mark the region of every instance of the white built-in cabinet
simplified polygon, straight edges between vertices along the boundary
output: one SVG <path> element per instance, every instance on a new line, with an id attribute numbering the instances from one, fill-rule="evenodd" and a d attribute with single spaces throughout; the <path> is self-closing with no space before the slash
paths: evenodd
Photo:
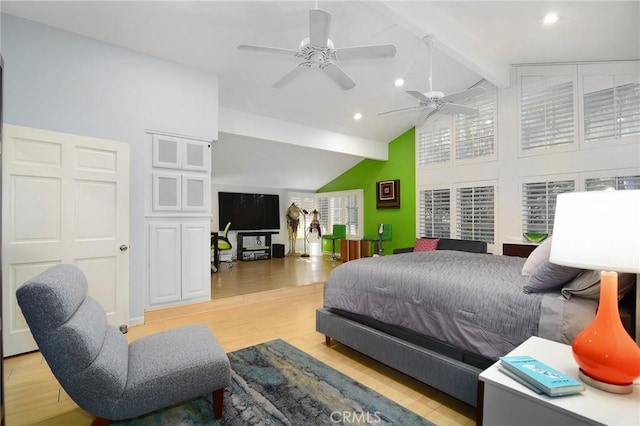
<path id="1" fill-rule="evenodd" d="M 153 132 L 148 135 L 149 145 L 147 149 L 147 185 L 146 216 L 148 239 L 148 302 L 150 307 L 158 307 L 198 301 L 210 300 L 210 220 L 211 216 L 210 187 L 211 142 L 189 137 L 183 137 Z"/>

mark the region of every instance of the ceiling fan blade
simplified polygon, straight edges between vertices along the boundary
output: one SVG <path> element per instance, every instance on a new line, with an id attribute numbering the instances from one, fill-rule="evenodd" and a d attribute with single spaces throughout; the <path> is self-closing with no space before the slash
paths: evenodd
<path id="1" fill-rule="evenodd" d="M 355 87 L 356 83 L 335 63 L 330 63 L 322 69 L 326 75 L 330 77 L 334 82 L 344 90 L 348 90 Z"/>
<path id="2" fill-rule="evenodd" d="M 308 67 L 301 63 L 299 64 L 275 83 L 272 86 L 276 88 L 280 88 L 291 82 L 295 77 L 308 68 Z"/>
<path id="3" fill-rule="evenodd" d="M 358 46 L 336 49 L 337 58 L 342 60 L 349 59 L 369 58 L 384 57 L 391 57 L 396 55 L 396 47 L 392 44 L 387 44 L 383 45 Z"/>
<path id="4" fill-rule="evenodd" d="M 431 99 L 426 96 L 422 93 L 417 91 L 406 91 L 406 93 L 414 97 L 423 102 L 431 103 Z"/>
<path id="5" fill-rule="evenodd" d="M 478 114 L 478 109 L 462 105 L 450 103 L 445 103 L 439 110 L 444 112 L 459 113 L 471 116 Z"/>
<path id="6" fill-rule="evenodd" d="M 378 113 L 376 114 L 379 115 L 383 115 L 398 112 L 410 110 L 420 108 L 420 105 L 416 105 L 412 106 L 406 107 L 390 110 Z"/>
<path id="7" fill-rule="evenodd" d="M 414 121 L 414 127 L 419 127 L 423 125 L 429 117 L 437 111 L 437 109 L 426 108 L 422 110 L 418 116 Z"/>
<path id="8" fill-rule="evenodd" d="M 449 103 L 454 102 L 452 103 L 458 102 L 465 99 L 474 97 L 479 96 L 486 93 L 486 89 L 480 86 L 477 86 L 470 89 L 455 93 L 444 97 L 442 100 Z"/>
<path id="9" fill-rule="evenodd" d="M 264 46 L 248 45 L 241 44 L 236 47 L 240 50 L 252 51 L 264 53 L 270 53 L 283 54 L 289 56 L 294 56 L 298 53 L 296 50 Z"/>
<path id="10" fill-rule="evenodd" d="M 310 44 L 317 47 L 327 47 L 331 20 L 331 15 L 329 12 L 322 9 L 311 9 L 309 13 L 310 21 Z"/>

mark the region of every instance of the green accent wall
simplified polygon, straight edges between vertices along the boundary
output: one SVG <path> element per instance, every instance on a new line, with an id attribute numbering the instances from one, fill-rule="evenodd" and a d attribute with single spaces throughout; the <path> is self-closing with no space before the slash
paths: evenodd
<path id="1" fill-rule="evenodd" d="M 383 223 L 392 225 L 392 239 L 383 243 L 384 254 L 391 254 L 394 248 L 413 247 L 415 243 L 415 222 L 416 218 L 415 183 L 415 129 L 412 128 L 389 143 L 389 160 L 383 161 L 366 159 L 362 161 L 332 181 L 317 190 L 318 193 L 359 189 L 363 189 L 364 201 L 364 235 L 377 235 L 378 224 Z M 400 179 L 400 208 L 376 209 L 376 182 L 395 179 Z M 331 251 L 331 243 L 324 241 L 323 250 Z M 339 251 L 338 243 L 335 250 Z"/>

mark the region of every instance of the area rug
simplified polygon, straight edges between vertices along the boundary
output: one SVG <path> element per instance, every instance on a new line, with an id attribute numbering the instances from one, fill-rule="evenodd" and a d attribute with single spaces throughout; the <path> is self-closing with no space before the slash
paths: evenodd
<path id="1" fill-rule="evenodd" d="M 417 426 L 433 424 L 369 388 L 359 383 L 285 342 L 279 339 L 236 351 L 229 354 L 232 371 L 232 385 L 225 390 L 223 418 L 218 420 L 213 419 L 211 408 L 212 395 L 206 395 L 191 401 L 131 420 L 112 424 L 127 425 L 243 425 L 334 425 L 338 424 L 357 425 L 367 424 L 376 425 L 392 424 Z"/>

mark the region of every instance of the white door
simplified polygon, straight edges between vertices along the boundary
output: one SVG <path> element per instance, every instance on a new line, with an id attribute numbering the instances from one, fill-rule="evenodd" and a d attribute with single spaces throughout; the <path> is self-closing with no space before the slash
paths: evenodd
<path id="1" fill-rule="evenodd" d="M 37 349 L 15 299 L 16 289 L 26 281 L 51 266 L 62 263 L 75 264 L 85 273 L 89 284 L 88 294 L 98 300 L 107 313 L 108 322 L 115 326 L 127 324 L 129 316 L 129 260 L 127 251 L 129 243 L 129 144 L 74 135 L 10 125 L 5 125 L 3 133 L 2 178 L 2 239 L 3 319 L 4 356 L 8 356 Z"/>
<path id="2" fill-rule="evenodd" d="M 160 222 L 154 222 L 149 225 L 149 251 L 150 261 L 149 282 L 151 283 L 149 287 L 149 304 L 159 304 L 178 301 L 181 299 L 181 231 L 180 222 L 176 221 L 162 221 Z"/>

